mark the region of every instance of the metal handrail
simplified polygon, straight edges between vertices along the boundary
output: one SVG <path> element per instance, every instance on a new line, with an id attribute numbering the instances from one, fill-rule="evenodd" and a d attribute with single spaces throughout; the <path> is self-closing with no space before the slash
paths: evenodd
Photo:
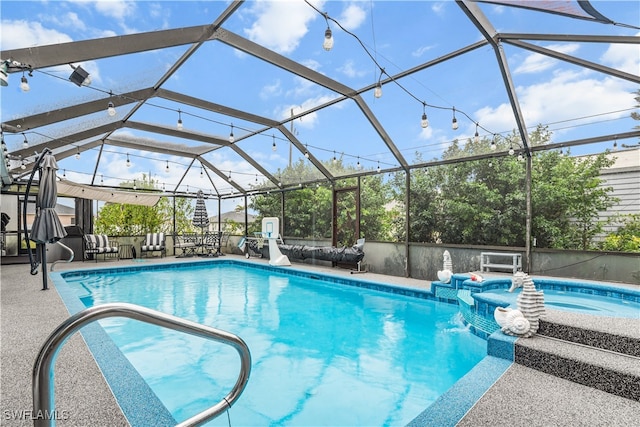
<path id="1" fill-rule="evenodd" d="M 50 387 L 53 379 L 52 365 L 62 344 L 74 333 L 88 323 L 109 317 L 125 317 L 168 328 L 203 338 L 215 340 L 233 346 L 239 354 L 241 361 L 241 367 L 239 376 L 233 388 L 221 401 L 209 408 L 182 422 L 177 425 L 182 427 L 199 425 L 217 416 L 226 410 L 239 398 L 247 384 L 251 368 L 251 355 L 248 347 L 242 339 L 234 334 L 154 310 L 128 303 L 108 303 L 83 310 L 73 315 L 54 330 L 43 345 L 35 361 L 32 378 L 33 382 L 33 406 L 35 414 L 54 414 L 54 390 Z M 54 425 L 52 417 L 45 416 L 37 418 L 34 422 L 35 427 L 46 427 Z"/>

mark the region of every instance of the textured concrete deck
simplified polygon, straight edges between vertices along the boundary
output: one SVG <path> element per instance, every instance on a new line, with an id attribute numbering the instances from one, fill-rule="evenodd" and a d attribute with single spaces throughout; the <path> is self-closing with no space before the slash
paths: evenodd
<path id="1" fill-rule="evenodd" d="M 466 426 L 624 426 L 640 425 L 640 402 L 620 397 L 536 371 L 519 365 L 512 365 L 478 401 L 457 425 Z M 0 287 L 0 364 L 0 426 L 33 426 L 32 416 L 31 375 L 37 352 L 48 336 L 69 315 L 53 284 L 49 281 L 50 290 L 42 291 L 42 274 L 30 276 L 28 265 L 2 265 Z M 55 371 L 57 422 L 57 426 L 115 426 L 128 425 L 81 336 L 76 333 L 58 354 Z M 429 289 L 430 285 L 425 281 L 366 273 L 352 276 L 348 270 L 333 269 L 304 265 L 305 269 L 323 271 L 368 280 Z M 55 270 L 134 265 L 134 261 L 117 261 L 56 264 Z M 177 258 L 169 257 L 164 259 L 152 258 L 145 262 L 180 262 Z M 252 263 L 266 260 L 251 259 Z M 233 260 L 241 257 L 227 256 Z"/>

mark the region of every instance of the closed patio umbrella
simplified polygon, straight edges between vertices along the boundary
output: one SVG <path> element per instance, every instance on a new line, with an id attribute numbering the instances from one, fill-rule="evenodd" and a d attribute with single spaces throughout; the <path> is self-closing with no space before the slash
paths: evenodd
<path id="1" fill-rule="evenodd" d="M 30 240 L 36 242 L 41 255 L 43 278 L 43 290 L 47 290 L 46 253 L 46 243 L 55 243 L 66 236 L 66 231 L 62 225 L 55 209 L 57 198 L 57 193 L 56 172 L 58 168 L 55 158 L 51 152 L 47 152 L 43 157 L 39 165 L 40 171 L 40 178 L 39 191 L 36 198 L 36 216 L 33 223 L 30 236 Z"/>
<path id="2" fill-rule="evenodd" d="M 201 228 L 203 236 L 204 234 L 204 228 L 209 226 L 210 222 L 208 215 L 207 210 L 204 199 L 204 193 L 200 189 L 197 194 L 197 198 L 194 215 L 192 221 L 193 225 L 197 227 Z"/>

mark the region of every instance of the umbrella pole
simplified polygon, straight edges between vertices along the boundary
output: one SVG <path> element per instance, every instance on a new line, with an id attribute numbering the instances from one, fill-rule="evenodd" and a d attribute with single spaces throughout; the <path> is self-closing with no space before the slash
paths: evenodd
<path id="1" fill-rule="evenodd" d="M 44 243 L 39 243 L 36 245 L 40 248 L 41 256 L 42 273 L 43 279 L 43 286 L 42 290 L 48 290 L 47 266 L 46 261 L 46 244 Z"/>

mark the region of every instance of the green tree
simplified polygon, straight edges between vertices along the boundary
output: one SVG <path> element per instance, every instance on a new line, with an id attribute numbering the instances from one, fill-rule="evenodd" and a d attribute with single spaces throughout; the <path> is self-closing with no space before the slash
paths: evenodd
<path id="1" fill-rule="evenodd" d="M 141 235 L 151 232 L 159 232 L 172 233 L 174 208 L 168 197 L 161 197 L 158 203 L 154 206 L 147 206 L 113 203 L 108 203 L 100 209 L 95 222 L 95 232 L 113 236 L 132 236 Z M 188 199 L 176 198 L 176 232 L 191 231 L 192 227 L 190 220 L 194 211 Z M 142 180 L 135 180 L 135 186 L 143 191 L 158 189 L 158 182 L 150 179 L 143 174 Z M 121 182 L 120 187 L 129 189 L 134 187 L 134 182 Z"/>
<path id="2" fill-rule="evenodd" d="M 526 220 L 525 187 L 526 165 L 524 157 L 511 155 L 488 159 L 462 161 L 411 171 L 410 217 L 410 241 L 509 246 L 524 246 Z M 599 171 L 613 162 L 606 154 L 579 159 L 550 150 L 534 152 L 532 160 L 532 233 L 539 247 L 548 247 L 572 249 L 587 249 L 595 236 L 602 231 L 603 222 L 599 220 L 599 212 L 611 207 L 616 200 L 609 195 L 611 188 L 603 187 Z M 443 154 L 442 159 L 452 161 L 488 153 L 494 150 L 507 151 L 511 148 L 519 149 L 523 145 L 515 132 L 501 139 L 483 139 L 478 142 L 467 141 L 464 145 L 455 140 Z M 539 126 L 529 135 L 532 147 L 548 144 L 552 135 L 545 126 Z M 397 173 L 393 180 L 394 197 L 399 205 L 403 204 L 405 190 L 404 174 Z M 404 220 L 398 216 L 397 230 L 404 226 Z M 421 156 L 416 154 L 416 163 L 423 163 Z"/>
<path id="3" fill-rule="evenodd" d="M 609 234 L 601 244 L 601 249 L 607 251 L 634 252 L 640 252 L 640 215 L 636 214 L 632 214 L 628 215 L 621 215 L 614 221 L 621 224 L 615 232 Z"/>

